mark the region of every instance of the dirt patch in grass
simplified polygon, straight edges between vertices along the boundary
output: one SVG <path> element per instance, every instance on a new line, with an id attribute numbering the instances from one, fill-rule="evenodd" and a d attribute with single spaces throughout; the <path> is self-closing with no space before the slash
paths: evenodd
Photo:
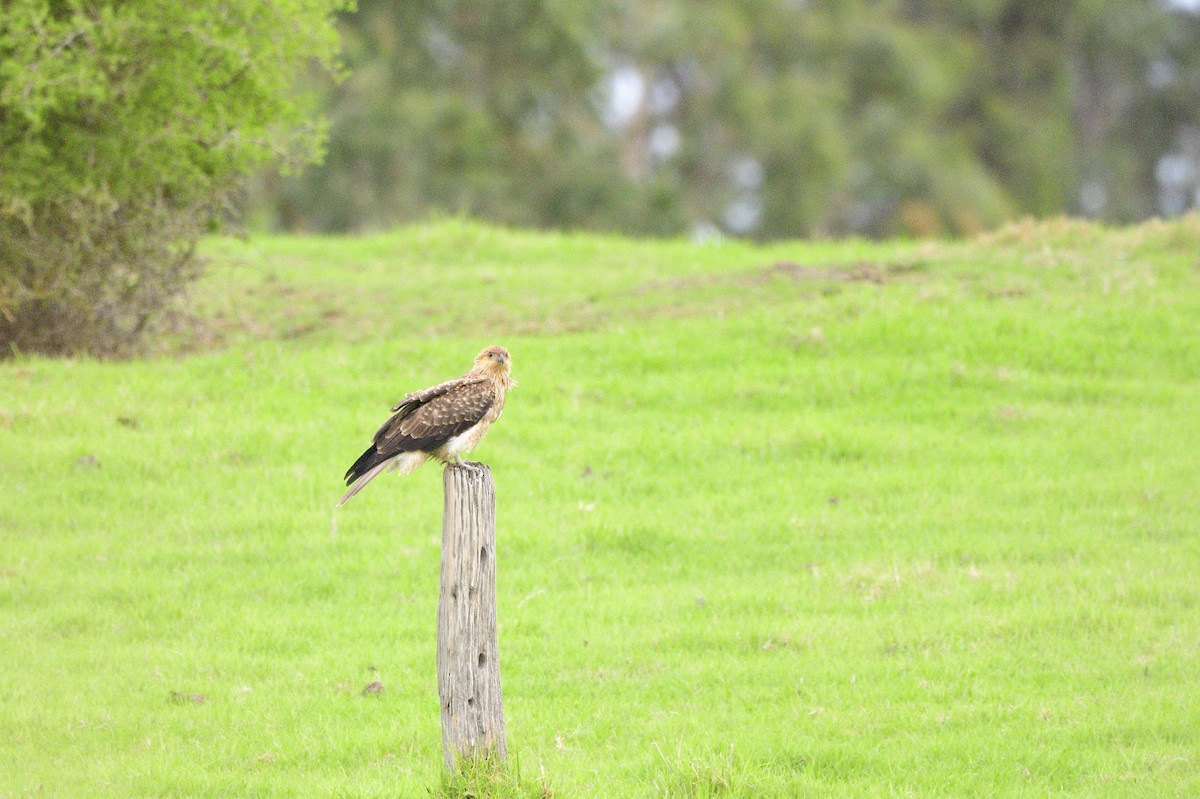
<path id="1" fill-rule="evenodd" d="M 712 286 L 763 286 L 781 278 L 798 283 L 867 283 L 883 285 L 899 281 L 915 282 L 922 280 L 928 263 L 921 261 L 893 263 L 874 262 L 865 260 L 843 265 L 814 265 L 782 260 L 748 272 L 731 275 L 699 275 L 642 283 L 629 293 L 634 296 L 643 296 L 662 291 L 681 291 Z"/>

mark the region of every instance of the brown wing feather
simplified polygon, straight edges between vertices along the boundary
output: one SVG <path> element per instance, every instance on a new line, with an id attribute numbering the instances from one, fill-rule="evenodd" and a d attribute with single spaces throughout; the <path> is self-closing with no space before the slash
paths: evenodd
<path id="1" fill-rule="evenodd" d="M 398 423 L 413 413 L 427 403 L 460 387 L 485 382 L 487 378 L 472 376 L 464 376 L 429 387 L 425 389 L 407 394 L 405 398 L 392 407 L 393 416 L 388 418 L 381 426 L 375 434 L 374 439 L 377 444 L 383 439 L 389 438 L 398 432 Z"/>
<path id="2" fill-rule="evenodd" d="M 387 457 L 407 451 L 430 451 L 442 445 L 451 438 L 464 432 L 482 420 L 495 401 L 495 390 L 489 381 L 470 378 L 453 381 L 411 395 L 397 407 L 401 409 L 380 428 L 375 438 L 375 447 L 381 455 Z"/>
<path id="3" fill-rule="evenodd" d="M 438 384 L 419 391 L 406 394 L 404 399 L 391 409 L 394 413 L 423 404 L 453 389 L 463 385 L 486 382 L 487 377 L 467 375 Z"/>

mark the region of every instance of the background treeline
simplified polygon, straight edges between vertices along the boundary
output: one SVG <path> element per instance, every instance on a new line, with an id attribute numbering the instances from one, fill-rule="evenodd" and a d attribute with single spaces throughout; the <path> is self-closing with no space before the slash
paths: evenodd
<path id="1" fill-rule="evenodd" d="M 758 237 L 969 233 L 1019 215 L 1079 214 L 1119 222 L 1194 208 L 1200 183 L 1200 17 L 1178 0 L 1038 2 L 1031 0 L 642 0 L 504 0 L 497 2 L 430 0 L 360 0 L 357 10 L 340 16 L 347 79 L 313 78 L 332 126 L 326 160 L 298 176 L 258 178 L 245 200 L 254 224 L 287 230 L 352 231 L 424 218 L 432 211 L 461 213 L 514 225 L 617 230 L 635 234 L 728 233 Z"/>
<path id="2" fill-rule="evenodd" d="M 344 0 L 233 0 L 211 5 L 181 0 L 6 0 L 0 6 L 0 352 L 132 352 L 198 271 L 194 245 L 213 224 L 240 210 L 252 229 L 339 232 L 380 228 L 451 212 L 516 226 L 612 230 L 637 235 L 746 236 L 756 238 L 969 234 L 1021 215 L 1078 214 L 1122 223 L 1200 206 L 1200 0 L 594 0 Z"/>

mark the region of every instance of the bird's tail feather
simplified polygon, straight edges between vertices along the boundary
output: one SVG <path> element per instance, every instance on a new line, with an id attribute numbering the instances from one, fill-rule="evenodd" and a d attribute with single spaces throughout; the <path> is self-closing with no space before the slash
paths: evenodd
<path id="1" fill-rule="evenodd" d="M 372 445 L 366 449 L 345 474 L 344 478 L 348 484 L 352 484 L 368 471 L 379 463 L 381 459 L 380 453 L 376 447 Z"/>
<path id="2" fill-rule="evenodd" d="M 346 493 L 337 504 L 339 508 L 360 492 L 375 477 L 384 471 L 388 466 L 391 461 L 384 461 L 375 465 L 367 471 L 360 475 Z"/>
<path id="3" fill-rule="evenodd" d="M 398 471 L 401 475 L 410 473 L 420 466 L 427 458 L 426 453 L 418 451 L 401 453 L 378 463 L 373 464 L 366 470 L 354 477 L 352 485 L 336 506 L 340 507 L 362 490 L 370 481 L 383 471 Z M 350 474 L 354 474 L 356 469 L 352 468 Z"/>

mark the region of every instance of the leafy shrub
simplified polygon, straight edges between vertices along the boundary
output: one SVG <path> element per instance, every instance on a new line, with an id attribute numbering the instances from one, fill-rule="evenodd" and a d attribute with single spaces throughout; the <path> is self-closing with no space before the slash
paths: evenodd
<path id="1" fill-rule="evenodd" d="M 150 328 L 156 314 L 198 274 L 194 245 L 240 177 L 274 157 L 293 164 L 318 158 L 323 130 L 313 119 L 311 98 L 292 92 L 296 76 L 309 65 L 329 70 L 338 46 L 330 15 L 347 0 L 232 0 L 218 4 L 163 0 L 10 0 L 0 14 L 0 350 L 109 353 L 126 351 Z"/>

